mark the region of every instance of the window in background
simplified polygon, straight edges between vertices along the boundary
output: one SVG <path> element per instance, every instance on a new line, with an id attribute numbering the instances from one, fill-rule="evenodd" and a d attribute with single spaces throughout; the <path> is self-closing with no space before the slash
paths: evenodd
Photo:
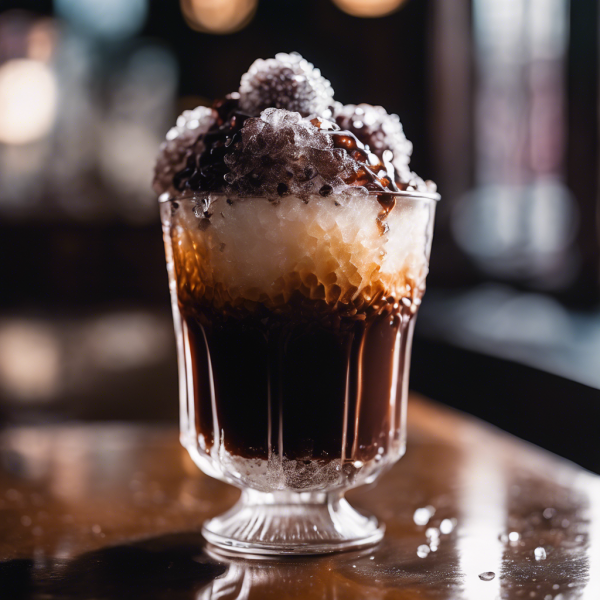
<path id="1" fill-rule="evenodd" d="M 542 289 L 563 288 L 574 281 L 579 267 L 578 257 L 572 245 L 578 222 L 577 205 L 565 184 L 566 96 L 566 70 L 569 33 L 569 0 L 512 0 L 500 3 L 493 0 L 474 0 L 473 5 L 473 24 L 475 64 L 474 116 L 475 130 L 475 189 L 457 202 L 452 222 L 455 239 L 484 273 L 515 281 L 523 281 Z"/>
<path id="2" fill-rule="evenodd" d="M 597 470 L 599 457 L 592 449 L 593 427 L 600 409 L 600 379 L 597 366 L 600 349 L 598 191 L 598 84 L 599 0 L 457 0 L 451 3 L 435 0 L 433 16 L 433 139 L 442 200 L 432 256 L 432 275 L 416 329 L 415 354 L 436 362 L 436 375 L 416 358 L 411 382 L 421 392 L 468 411 Z"/>

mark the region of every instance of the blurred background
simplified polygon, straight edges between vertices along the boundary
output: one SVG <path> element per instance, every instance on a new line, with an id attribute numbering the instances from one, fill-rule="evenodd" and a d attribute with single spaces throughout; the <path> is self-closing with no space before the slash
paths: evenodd
<path id="1" fill-rule="evenodd" d="M 75 420 L 176 421 L 178 408 L 175 351 L 157 202 L 150 188 L 156 149 L 178 113 L 233 91 L 253 59 L 296 50 L 319 67 L 331 82 L 341 103 L 377 103 L 399 114 L 414 145 L 413 170 L 437 182 L 441 193 L 428 289 L 417 327 L 411 379 L 412 389 L 484 419 L 600 473 L 600 256 L 598 207 L 599 161 L 599 0 L 183 0 L 0 0 L 0 424 L 39 423 Z"/>

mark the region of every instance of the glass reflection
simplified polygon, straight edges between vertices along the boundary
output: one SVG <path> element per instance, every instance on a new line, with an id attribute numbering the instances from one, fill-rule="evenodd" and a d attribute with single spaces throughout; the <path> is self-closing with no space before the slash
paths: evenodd
<path id="1" fill-rule="evenodd" d="M 494 600 L 499 597 L 501 583 L 498 576 L 501 568 L 502 548 L 498 538 L 502 529 L 505 510 L 503 493 L 504 487 L 504 475 L 500 467 L 490 468 L 490 464 L 494 462 L 494 458 L 490 454 L 490 450 L 483 446 L 478 451 L 470 455 L 463 461 L 461 474 L 462 482 L 462 496 L 460 502 L 464 514 L 460 524 L 460 535 L 457 543 L 461 570 L 465 575 L 463 584 L 466 598 L 473 598 L 479 600 Z"/>

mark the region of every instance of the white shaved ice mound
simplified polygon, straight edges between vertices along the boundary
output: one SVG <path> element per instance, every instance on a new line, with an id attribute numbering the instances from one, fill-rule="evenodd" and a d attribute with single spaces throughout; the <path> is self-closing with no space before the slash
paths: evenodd
<path id="1" fill-rule="evenodd" d="M 192 295 L 191 300 L 203 298 L 218 308 L 224 304 L 239 305 L 246 301 L 263 303 L 269 307 L 283 305 L 295 291 L 315 300 L 324 300 L 331 306 L 369 303 L 380 297 L 408 298 L 416 307 L 424 290 L 431 236 L 432 201 L 398 198 L 398 204 L 387 217 L 388 231 L 382 234 L 376 223 L 381 208 L 376 198 L 341 196 L 333 197 L 311 197 L 308 203 L 300 198 L 291 196 L 275 204 L 263 198 L 228 199 L 224 196 L 212 196 L 201 210 L 190 201 L 180 201 L 172 217 L 171 234 L 180 295 Z"/>
<path id="2" fill-rule="evenodd" d="M 294 52 L 289 54 L 279 53 L 273 59 L 257 59 L 242 77 L 239 90 L 240 96 L 240 108 L 249 115 L 257 116 L 266 108 L 280 108 L 299 113 L 305 117 L 311 115 L 328 116 L 330 107 L 333 103 L 333 90 L 329 81 L 322 76 L 320 70 Z"/>
<path id="3" fill-rule="evenodd" d="M 154 191 L 159 195 L 167 192 L 171 194 L 177 193 L 173 188 L 173 178 L 175 174 L 183 169 L 194 145 L 200 136 L 206 133 L 216 120 L 214 110 L 204 106 L 200 106 L 192 110 L 186 110 L 178 118 L 175 126 L 168 131 L 165 140 L 160 147 L 156 165 L 153 186 Z M 200 154 L 204 149 L 196 147 L 195 153 Z"/>

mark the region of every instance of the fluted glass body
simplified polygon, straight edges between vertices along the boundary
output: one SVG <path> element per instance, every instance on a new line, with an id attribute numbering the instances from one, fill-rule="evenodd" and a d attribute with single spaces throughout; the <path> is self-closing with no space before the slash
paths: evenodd
<path id="1" fill-rule="evenodd" d="M 435 205 L 431 197 L 407 195 L 393 197 L 393 211 L 375 197 L 288 199 L 275 203 L 264 198 L 233 198 L 220 195 L 170 200 L 160 204 L 178 349 L 181 413 L 181 439 L 196 464 L 208 474 L 245 489 L 268 494 L 334 494 L 370 481 L 401 457 L 405 449 L 406 405 L 412 333 L 427 271 Z"/>

